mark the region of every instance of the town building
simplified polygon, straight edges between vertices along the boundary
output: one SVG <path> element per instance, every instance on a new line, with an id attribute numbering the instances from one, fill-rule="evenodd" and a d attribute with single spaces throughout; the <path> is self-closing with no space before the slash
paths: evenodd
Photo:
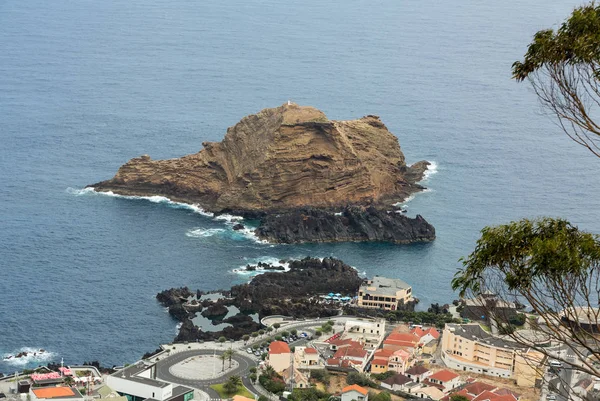
<path id="1" fill-rule="evenodd" d="M 351 339 L 362 343 L 363 347 L 374 350 L 380 345 L 384 338 L 385 334 L 386 323 L 385 319 L 379 319 L 375 320 L 371 319 L 353 319 L 347 321 L 345 324 L 344 331 L 341 336 L 342 339 Z"/>
<path id="2" fill-rule="evenodd" d="M 414 382 L 410 378 L 402 374 L 397 374 L 382 381 L 381 384 L 382 387 L 392 391 L 407 391 L 407 385 L 408 385 Z"/>
<path id="3" fill-rule="evenodd" d="M 460 376 L 457 374 L 448 370 L 444 369 L 439 371 L 432 374 L 423 381 L 425 383 L 428 385 L 439 388 L 442 392 L 447 392 L 459 386 L 460 384 Z"/>
<path id="4" fill-rule="evenodd" d="M 268 354 L 265 363 L 273 368 L 277 373 L 281 373 L 283 371 L 287 369 L 291 366 L 291 360 L 292 354 L 290 349 L 287 343 L 282 341 L 273 341 L 269 346 Z"/>
<path id="5" fill-rule="evenodd" d="M 281 373 L 282 376 L 286 384 L 288 385 L 292 384 L 293 379 L 293 387 L 302 389 L 310 387 L 309 378 L 296 367 L 290 366 Z M 293 377 L 292 374 L 292 369 L 293 371 Z"/>
<path id="6" fill-rule="evenodd" d="M 489 321 L 490 317 L 490 313 L 494 315 L 496 319 L 507 322 L 518 314 L 518 309 L 515 303 L 506 301 L 499 299 L 495 294 L 488 292 L 473 298 L 461 300 L 462 306 L 460 313 L 461 317 L 472 320 L 482 320 Z"/>
<path id="7" fill-rule="evenodd" d="M 405 371 L 404 374 L 412 380 L 417 383 L 421 383 L 422 382 L 433 373 L 430 371 L 422 365 L 414 365 Z"/>
<path id="8" fill-rule="evenodd" d="M 156 367 L 154 363 L 140 361 L 121 370 L 111 375 L 106 378 L 106 385 L 117 392 L 119 395 L 127 397 L 128 401 L 142 401 L 147 399 L 159 401 L 188 401 L 192 399 L 194 394 L 193 389 L 186 387 L 162 381 L 156 379 Z"/>
<path id="9" fill-rule="evenodd" d="M 320 362 L 319 354 L 316 348 L 299 346 L 295 348 L 294 357 L 296 366 L 301 369 L 322 368 L 322 364 Z"/>
<path id="10" fill-rule="evenodd" d="M 491 335 L 485 331 L 477 324 L 467 324 L 463 325 L 453 324 L 446 324 L 442 338 L 442 359 L 448 367 L 460 370 L 494 376 L 519 379 L 524 384 L 533 385 L 541 372 L 537 370 L 532 362 L 541 361 L 539 353 L 512 341 Z"/>
<path id="11" fill-rule="evenodd" d="M 376 276 L 373 279 L 367 280 L 360 286 L 358 295 L 357 306 L 363 308 L 374 308 L 393 311 L 413 300 L 411 286 L 399 279 L 393 279 Z"/>
<path id="12" fill-rule="evenodd" d="M 567 308 L 560 312 L 561 321 L 572 328 L 587 332 L 592 334 L 596 334 L 600 333 L 600 308 L 576 306 L 576 307 Z"/>
<path id="13" fill-rule="evenodd" d="M 368 390 L 355 384 L 354 385 L 350 385 L 343 388 L 341 392 L 341 401 L 368 401 Z"/>

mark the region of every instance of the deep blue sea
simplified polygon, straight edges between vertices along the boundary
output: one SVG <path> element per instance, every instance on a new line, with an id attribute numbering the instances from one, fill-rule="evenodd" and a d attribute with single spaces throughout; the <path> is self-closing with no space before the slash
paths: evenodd
<path id="1" fill-rule="evenodd" d="M 521 57 L 536 30 L 558 25 L 580 1 L 570 0 L 445 1 L 369 0 L 294 1 L 260 0 L 102 0 L 0 0 L 0 357 L 28 348 L 49 350 L 45 357 L 0 362 L 0 373 L 63 358 L 67 364 L 97 359 L 106 365 L 129 363 L 176 335 L 176 324 L 153 298 L 159 290 L 184 285 L 205 290 L 225 288 L 248 279 L 232 270 L 247 263 L 291 257 L 335 255 L 363 272 L 401 278 L 411 283 L 424 309 L 432 302 L 449 302 L 455 298 L 448 283 L 459 265 L 458 259 L 471 251 L 482 227 L 528 216 L 563 216 L 586 230 L 600 232 L 598 159 L 568 140 L 542 111 L 528 85 L 511 81 L 511 63 Z M 220 141 L 226 130 L 244 116 L 289 101 L 321 108 L 332 119 L 350 119 L 376 113 L 398 138 L 409 162 L 425 159 L 435 162 L 438 170 L 423 183 L 430 189 L 407 203 L 411 216 L 419 212 L 437 228 L 437 241 L 423 245 L 346 244 L 271 246 L 232 232 L 227 223 L 169 203 L 124 199 L 82 192 L 84 186 L 110 177 L 127 159 L 147 153 L 154 158 L 170 158 L 200 151 L 203 141 Z"/>

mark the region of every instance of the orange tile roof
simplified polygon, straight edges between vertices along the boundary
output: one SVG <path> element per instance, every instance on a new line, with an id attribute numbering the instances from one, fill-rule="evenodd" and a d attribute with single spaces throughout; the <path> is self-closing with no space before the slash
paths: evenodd
<path id="1" fill-rule="evenodd" d="M 51 398 L 70 397 L 75 395 L 73 391 L 70 387 L 46 387 L 48 388 L 43 388 L 31 389 L 37 398 L 47 398 L 45 399 Z"/>
<path id="2" fill-rule="evenodd" d="M 289 353 L 291 352 L 289 347 L 287 343 L 282 341 L 273 341 L 269 346 L 269 354 L 280 354 Z"/>
<path id="3" fill-rule="evenodd" d="M 391 357 L 394 353 L 395 352 L 394 350 L 386 349 L 377 349 L 374 354 L 374 357 L 377 358 L 387 358 Z"/>
<path id="4" fill-rule="evenodd" d="M 427 379 L 432 380 L 437 380 L 443 382 L 447 382 L 454 379 L 455 378 L 459 377 L 459 375 L 448 370 L 444 369 L 433 374 Z"/>
<path id="5" fill-rule="evenodd" d="M 317 350 L 314 348 L 305 348 L 304 352 L 308 354 L 318 354 Z"/>
<path id="6" fill-rule="evenodd" d="M 355 391 L 360 393 L 364 395 L 367 395 L 368 391 L 359 385 L 353 384 L 354 385 L 350 385 L 343 388 L 342 393 L 346 393 L 350 391 Z"/>
<path id="7" fill-rule="evenodd" d="M 481 393 L 476 397 L 475 397 L 473 401 L 494 401 L 499 397 L 503 397 L 496 394 L 490 391 L 486 390 Z"/>
<path id="8" fill-rule="evenodd" d="M 388 364 L 388 359 L 380 358 L 375 358 L 377 359 L 373 359 L 372 364 L 382 366 L 387 366 Z"/>

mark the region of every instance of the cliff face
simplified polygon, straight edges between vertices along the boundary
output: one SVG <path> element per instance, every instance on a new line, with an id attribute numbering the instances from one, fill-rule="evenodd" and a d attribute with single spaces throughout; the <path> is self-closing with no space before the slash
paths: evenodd
<path id="1" fill-rule="evenodd" d="M 114 178 L 92 185 L 97 191 L 111 191 L 125 195 L 164 195 L 174 200 L 198 204 L 207 210 L 215 212 L 230 210 L 245 212 L 283 211 L 307 206 L 321 208 L 396 202 L 423 188 L 417 184 L 426 168 L 428 162 L 420 162 L 411 167 L 407 167 L 397 139 L 375 115 L 351 121 L 331 121 L 317 108 L 286 104 L 276 108 L 262 110 L 257 114 L 245 117 L 237 124 L 229 129 L 221 143 L 204 143 L 204 149 L 198 153 L 171 160 L 153 160 L 148 156 L 134 158 L 121 167 Z"/>

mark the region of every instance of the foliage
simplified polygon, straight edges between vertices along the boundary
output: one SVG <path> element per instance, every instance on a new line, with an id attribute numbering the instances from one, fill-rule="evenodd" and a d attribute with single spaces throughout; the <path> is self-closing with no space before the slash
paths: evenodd
<path id="1" fill-rule="evenodd" d="M 384 391 L 383 391 L 378 394 L 372 394 L 374 395 L 369 394 L 369 398 L 367 398 L 371 401 L 391 401 L 391 395 L 388 393 Z"/>
<path id="2" fill-rule="evenodd" d="M 281 394 L 285 389 L 285 384 L 282 378 L 275 373 L 273 375 L 269 375 L 265 374 L 259 376 L 259 383 L 268 391 L 275 394 Z"/>
<path id="3" fill-rule="evenodd" d="M 322 334 L 322 330 L 318 329 L 316 330 L 315 331 L 315 335 L 316 337 L 320 337 Z"/>
<path id="4" fill-rule="evenodd" d="M 349 372 L 346 378 L 346 381 L 348 385 L 357 384 L 361 386 L 376 388 L 378 387 L 377 383 L 369 379 L 366 375 L 356 372 Z"/>
<path id="5" fill-rule="evenodd" d="M 275 323 L 271 326 L 276 330 L 279 329 L 281 326 L 281 324 L 279 323 Z"/>
<path id="6" fill-rule="evenodd" d="M 556 31 L 549 29 L 538 31 L 534 36 L 522 61 L 516 61 L 512 67 L 513 77 L 518 81 L 529 80 L 543 106 L 555 114 L 561 127 L 566 134 L 577 143 L 585 147 L 600 158 L 600 149 L 597 142 L 600 138 L 600 126 L 593 120 L 600 110 L 600 7 L 593 2 L 587 5 L 576 8 L 571 15 Z"/>
<path id="7" fill-rule="evenodd" d="M 296 336 L 298 332 L 297 329 L 292 329 L 291 328 L 290 333 L 295 336 L 295 334 Z"/>
<path id="8" fill-rule="evenodd" d="M 510 317 L 508 322 L 512 325 L 515 326 L 522 326 L 524 325 L 526 321 L 526 317 L 525 314 L 521 313 L 517 313 L 516 315 Z"/>
<path id="9" fill-rule="evenodd" d="M 223 385 L 224 390 L 229 394 L 235 394 L 240 386 L 242 386 L 242 381 L 240 377 L 235 375 L 233 375 L 228 378 L 228 379 Z"/>
<path id="10" fill-rule="evenodd" d="M 233 393 L 228 393 L 226 389 L 225 388 L 225 384 L 227 383 L 223 383 L 219 384 L 214 384 L 209 386 L 219 394 L 220 398 L 225 399 L 231 398 L 234 395 L 239 395 L 251 398 L 254 396 L 244 387 L 240 385 L 237 390 Z"/>
<path id="11" fill-rule="evenodd" d="M 469 401 L 469 397 L 468 399 L 466 396 L 458 394 L 454 394 L 450 396 L 450 401 Z"/>
<path id="12" fill-rule="evenodd" d="M 245 343 L 250 339 L 250 336 L 246 334 L 245 336 L 244 334 L 242 338 Z"/>
<path id="13" fill-rule="evenodd" d="M 257 401 L 269 401 L 269 400 L 266 396 L 263 395 L 259 396 L 259 397 Z"/>
<path id="14" fill-rule="evenodd" d="M 439 314 L 431 312 L 419 311 L 418 312 L 412 311 L 403 311 L 399 310 L 391 313 L 394 313 L 395 317 L 395 320 L 407 322 L 411 322 L 415 324 L 424 324 L 433 325 L 439 328 L 443 328 L 446 323 L 461 323 L 462 321 L 453 317 L 450 313 L 441 313 Z"/>
<path id="15" fill-rule="evenodd" d="M 484 228 L 473 252 L 463 260 L 463 268 L 456 273 L 451 285 L 463 296 L 477 297 L 489 292 L 496 294 L 496 298 L 505 302 L 519 302 L 524 300 L 543 321 L 537 328 L 540 333 L 553 341 L 566 344 L 569 348 L 566 354 L 575 355 L 582 360 L 582 365 L 577 367 L 567 360 L 564 354 L 558 357 L 543 347 L 534 345 L 535 350 L 553 359 L 557 359 L 574 368 L 596 376 L 600 373 L 586 358 L 586 354 L 595 353 L 600 345 L 600 341 L 590 336 L 586 329 L 570 322 L 577 322 L 582 307 L 586 310 L 597 307 L 600 276 L 600 241 L 598 236 L 581 231 L 563 219 L 544 218 L 536 220 L 525 219 L 503 225 Z M 509 334 L 513 340 L 526 346 L 531 345 L 529 339 L 522 337 L 518 330 Z M 598 315 L 583 313 L 592 320 L 594 326 L 598 325 Z M 494 317 L 493 307 L 487 313 L 490 317 Z"/>
<path id="16" fill-rule="evenodd" d="M 391 371 L 382 372 L 384 373 L 371 374 L 371 377 L 377 380 L 382 381 L 387 379 L 395 375 L 398 372 L 393 371 L 389 370 Z"/>
<path id="17" fill-rule="evenodd" d="M 226 342 L 227 338 L 226 340 L 226 337 L 222 336 L 218 338 L 218 342 L 222 343 Z"/>
<path id="18" fill-rule="evenodd" d="M 295 388 L 291 396 L 288 400 L 303 401 L 327 401 L 331 395 L 327 393 L 314 388 L 309 388 L 303 389 Z"/>
<path id="19" fill-rule="evenodd" d="M 330 376 L 328 371 L 324 369 L 316 369 L 310 371 L 310 375 L 311 379 L 313 379 L 326 385 L 329 385 L 330 380 Z"/>

